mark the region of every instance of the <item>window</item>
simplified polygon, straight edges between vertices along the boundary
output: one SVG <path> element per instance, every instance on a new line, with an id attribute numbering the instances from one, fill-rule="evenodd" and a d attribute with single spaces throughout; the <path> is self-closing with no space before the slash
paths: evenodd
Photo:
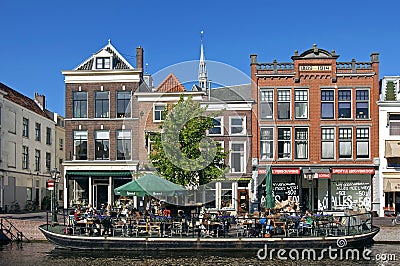
<path id="1" fill-rule="evenodd" d="M 73 118 L 87 118 L 87 92 L 74 92 L 73 95 Z"/>
<path id="2" fill-rule="evenodd" d="M 35 123 L 35 140 L 37 141 L 41 141 L 41 124 L 39 123 Z"/>
<path id="3" fill-rule="evenodd" d="M 22 135 L 23 137 L 27 137 L 28 139 L 29 135 L 29 119 L 24 117 L 23 120 L 23 128 Z"/>
<path id="4" fill-rule="evenodd" d="M 335 132 L 334 128 L 322 128 L 321 131 L 321 138 L 322 148 L 321 146 L 322 151 L 321 158 L 324 159 L 334 159 L 334 155 L 335 137 Z"/>
<path id="5" fill-rule="evenodd" d="M 321 118 L 324 119 L 333 119 L 334 117 L 334 90 L 322 90 L 321 93 Z"/>
<path id="6" fill-rule="evenodd" d="M 29 150 L 28 146 L 23 146 L 23 147 L 22 151 L 23 149 L 22 168 L 24 169 L 28 169 L 29 167 Z"/>
<path id="7" fill-rule="evenodd" d="M 156 122 L 160 122 L 164 120 L 165 116 L 165 105 L 154 105 L 154 112 L 153 121 Z"/>
<path id="8" fill-rule="evenodd" d="M 74 131 L 74 160 L 87 160 L 88 158 L 87 149 L 87 145 L 88 135 L 87 131 Z"/>
<path id="9" fill-rule="evenodd" d="M 16 159 L 17 155 L 16 150 L 16 142 L 8 141 L 8 162 L 7 162 L 9 167 L 15 168 L 16 166 Z"/>
<path id="10" fill-rule="evenodd" d="M 244 173 L 245 171 L 245 144 L 243 143 L 231 143 L 230 164 L 232 173 Z"/>
<path id="11" fill-rule="evenodd" d="M 278 128 L 278 158 L 281 159 L 290 159 L 291 157 L 291 129 L 289 128 Z"/>
<path id="12" fill-rule="evenodd" d="M 263 119 L 273 119 L 273 91 L 271 90 L 261 90 L 260 93 L 260 118 Z"/>
<path id="13" fill-rule="evenodd" d="M 60 158 L 59 161 L 58 169 L 60 169 L 61 173 L 62 171 L 63 167 L 62 169 L 63 163 L 63 159 Z"/>
<path id="14" fill-rule="evenodd" d="M 388 115 L 389 133 L 391 135 L 400 135 L 400 114 L 390 114 Z"/>
<path id="15" fill-rule="evenodd" d="M 361 119 L 365 119 L 369 118 L 369 90 L 357 90 L 356 93 L 356 118 Z"/>
<path id="16" fill-rule="evenodd" d="M 290 90 L 278 90 L 278 119 L 290 119 Z"/>
<path id="17" fill-rule="evenodd" d="M 117 92 L 117 118 L 131 117 L 131 92 Z"/>
<path id="18" fill-rule="evenodd" d="M 273 157 L 273 148 L 274 150 L 273 143 L 273 128 L 261 128 L 260 131 L 260 160 L 265 160 L 274 158 Z"/>
<path id="19" fill-rule="evenodd" d="M 357 128 L 356 131 L 356 158 L 369 158 L 369 128 Z"/>
<path id="20" fill-rule="evenodd" d="M 233 208 L 233 203 L 232 198 L 233 200 L 232 193 L 232 183 L 230 182 L 221 182 L 221 208 L 224 208 L 229 209 Z"/>
<path id="21" fill-rule="evenodd" d="M 46 143 L 47 145 L 51 145 L 52 141 L 51 143 L 51 128 L 48 128 L 47 126 L 46 131 Z"/>
<path id="22" fill-rule="evenodd" d="M 40 164 L 41 158 L 41 154 L 40 150 L 35 150 L 35 171 L 40 171 Z"/>
<path id="23" fill-rule="evenodd" d="M 63 150 L 63 139 L 61 138 L 59 138 L 59 150 Z"/>
<path id="24" fill-rule="evenodd" d="M 95 159 L 98 160 L 105 160 L 109 159 L 109 131 L 95 131 Z"/>
<path id="25" fill-rule="evenodd" d="M 46 170 L 49 171 L 50 171 L 51 167 L 51 153 L 47 152 L 46 153 L 46 163 L 45 161 L 46 165 Z M 60 167 L 59 169 L 61 169 Z"/>
<path id="26" fill-rule="evenodd" d="M 108 57 L 100 57 L 96 58 L 96 69 L 110 69 L 110 58 Z"/>
<path id="27" fill-rule="evenodd" d="M 131 160 L 131 131 L 127 130 L 118 130 L 117 133 L 117 160 Z"/>
<path id="28" fill-rule="evenodd" d="M 246 121 L 245 117 L 230 117 L 230 134 L 233 135 L 244 135 L 246 132 Z"/>
<path id="29" fill-rule="evenodd" d="M 295 118 L 301 118 L 299 119 L 308 118 L 308 90 L 295 90 Z"/>
<path id="30" fill-rule="evenodd" d="M 213 118 L 213 128 L 209 129 L 209 135 L 221 135 L 223 134 L 222 117 L 217 117 Z"/>
<path id="31" fill-rule="evenodd" d="M 351 90 L 339 90 L 338 93 L 338 117 L 341 118 L 351 118 Z"/>
<path id="32" fill-rule="evenodd" d="M 295 159 L 308 159 L 308 128 L 295 128 Z"/>
<path id="33" fill-rule="evenodd" d="M 95 92 L 95 117 L 98 118 L 108 118 L 109 116 L 109 92 Z"/>
<path id="34" fill-rule="evenodd" d="M 7 119 L 4 121 L 8 121 L 9 125 L 9 127 L 8 131 L 11 133 L 16 134 L 16 113 L 14 111 L 10 110 L 9 110 Z"/>
<path id="35" fill-rule="evenodd" d="M 351 158 L 352 156 L 352 129 L 350 128 L 340 128 L 339 131 L 339 158 Z"/>

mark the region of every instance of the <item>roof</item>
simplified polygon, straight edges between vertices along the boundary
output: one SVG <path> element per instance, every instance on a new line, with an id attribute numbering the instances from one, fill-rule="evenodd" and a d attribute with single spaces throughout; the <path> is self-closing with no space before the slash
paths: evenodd
<path id="1" fill-rule="evenodd" d="M 48 119 L 53 120 L 50 116 L 47 115 L 45 111 L 44 111 L 38 106 L 34 100 L 22 94 L 7 86 L 2 83 L 0 83 L 0 90 L 4 91 L 5 93 L 4 98 L 9 100 L 12 102 L 16 103 L 16 104 L 42 116 Z"/>
<path id="2" fill-rule="evenodd" d="M 100 54 L 103 55 L 108 55 L 113 57 L 113 69 L 134 69 L 132 65 L 126 60 L 122 57 L 122 56 L 111 43 L 110 40 L 107 45 L 94 54 L 74 69 L 75 70 L 92 70 L 94 62 L 95 57 Z"/>
<path id="3" fill-rule="evenodd" d="M 235 101 L 252 101 L 251 92 L 251 84 L 241 84 L 243 85 L 224 86 L 226 87 L 212 88 L 210 91 L 211 100 L 215 99 L 226 102 Z"/>
<path id="4" fill-rule="evenodd" d="M 292 60 L 307 59 L 336 59 L 340 56 L 333 51 L 331 53 L 326 50 L 319 48 L 318 49 L 316 43 L 315 45 L 314 43 L 313 48 L 309 49 L 304 52 L 299 56 L 296 51 L 294 56 L 292 56 Z"/>
<path id="5" fill-rule="evenodd" d="M 155 92 L 185 92 L 186 90 L 185 88 L 178 79 L 173 73 L 171 73 L 164 79 L 156 89 Z"/>

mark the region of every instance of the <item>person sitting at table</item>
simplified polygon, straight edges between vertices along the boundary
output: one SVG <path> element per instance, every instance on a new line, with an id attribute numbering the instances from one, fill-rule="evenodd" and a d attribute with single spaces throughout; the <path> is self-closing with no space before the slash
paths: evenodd
<path id="1" fill-rule="evenodd" d="M 93 214 L 94 209 L 93 208 L 91 204 L 88 204 L 85 211 L 85 215 L 88 215 L 86 216 L 91 217 Z"/>
<path id="2" fill-rule="evenodd" d="M 126 205 L 123 205 L 123 206 L 119 214 L 119 217 L 126 217 L 128 213 L 128 209 L 127 209 Z"/>
<path id="3" fill-rule="evenodd" d="M 81 220 L 81 211 L 78 207 L 75 211 L 74 216 L 75 221 L 77 221 Z"/>

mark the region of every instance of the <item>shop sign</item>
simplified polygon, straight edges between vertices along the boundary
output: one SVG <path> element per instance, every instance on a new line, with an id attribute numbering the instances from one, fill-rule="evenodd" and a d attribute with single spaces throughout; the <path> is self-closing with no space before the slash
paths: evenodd
<path id="1" fill-rule="evenodd" d="M 299 68 L 300 71 L 330 71 L 331 69 L 331 65 L 300 65 Z"/>
<path id="2" fill-rule="evenodd" d="M 258 169 L 258 174 L 266 174 L 266 169 Z"/>
<path id="3" fill-rule="evenodd" d="M 331 174 L 329 173 L 317 173 L 317 178 L 329 178 L 327 179 L 331 178 Z"/>
<path id="4" fill-rule="evenodd" d="M 333 168 L 332 170 L 332 174 L 357 174 L 355 175 L 362 174 L 375 174 L 375 169 L 371 168 Z"/>
<path id="5" fill-rule="evenodd" d="M 285 169 L 272 169 L 272 174 L 279 175 L 285 175 L 300 174 L 300 169 L 298 168 L 289 168 Z"/>

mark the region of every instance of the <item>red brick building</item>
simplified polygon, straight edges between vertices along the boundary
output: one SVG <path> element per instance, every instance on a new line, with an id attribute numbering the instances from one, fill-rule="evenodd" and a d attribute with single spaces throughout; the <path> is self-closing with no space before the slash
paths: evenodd
<path id="1" fill-rule="evenodd" d="M 261 63 L 257 61 L 257 55 L 251 55 L 252 98 L 258 103 L 253 106 L 252 131 L 252 149 L 253 165 L 258 174 L 258 180 L 260 184 L 265 176 L 265 165 L 272 165 L 274 193 L 276 200 L 281 201 L 288 199 L 298 203 L 303 209 L 308 208 L 315 210 L 338 210 L 358 208 L 372 209 L 371 193 L 375 180 L 375 168 L 374 159 L 378 157 L 378 108 L 376 103 L 379 99 L 378 53 L 372 53 L 369 62 L 358 62 L 354 60 L 347 62 L 339 62 L 335 51 L 329 52 L 314 45 L 314 47 L 300 54 L 296 50 L 291 62 L 281 62 Z"/>
<path id="2" fill-rule="evenodd" d="M 132 95 L 137 91 L 146 90 L 147 86 L 142 81 L 143 57 L 143 50 L 140 46 L 136 50 L 136 69 L 123 57 L 110 42 L 79 65 L 75 69 L 61 72 L 65 77 L 65 129 L 66 139 L 65 144 L 66 156 L 64 164 L 65 188 L 65 208 L 69 205 L 87 202 L 97 207 L 106 203 L 113 203 L 113 189 L 131 180 L 133 175 L 138 169 L 138 141 L 137 132 L 139 116 L 136 100 Z"/>

